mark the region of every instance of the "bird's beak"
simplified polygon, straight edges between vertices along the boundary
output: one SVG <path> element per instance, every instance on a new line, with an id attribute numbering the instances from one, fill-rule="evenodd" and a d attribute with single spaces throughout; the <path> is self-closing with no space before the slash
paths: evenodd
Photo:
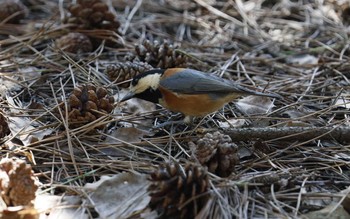
<path id="1" fill-rule="evenodd" d="M 120 101 L 121 102 L 127 101 L 128 100 L 134 97 L 135 95 L 135 93 L 131 91 L 125 95 Z"/>

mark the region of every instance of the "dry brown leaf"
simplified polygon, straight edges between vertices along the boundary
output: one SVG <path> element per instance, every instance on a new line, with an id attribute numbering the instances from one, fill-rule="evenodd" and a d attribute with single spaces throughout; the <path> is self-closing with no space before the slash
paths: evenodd
<path id="1" fill-rule="evenodd" d="M 116 139 L 131 143 L 131 142 L 135 143 L 137 142 L 141 142 L 141 138 L 148 134 L 147 132 L 137 128 L 133 127 L 124 127 L 126 128 L 121 128 L 117 129 L 115 133 L 113 135 Z"/>

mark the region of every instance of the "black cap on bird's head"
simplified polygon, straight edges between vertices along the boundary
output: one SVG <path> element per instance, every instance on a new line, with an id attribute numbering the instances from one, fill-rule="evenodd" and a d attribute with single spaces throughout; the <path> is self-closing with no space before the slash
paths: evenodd
<path id="1" fill-rule="evenodd" d="M 158 89 L 159 84 L 161 76 L 162 76 L 165 70 L 163 69 L 152 69 L 154 70 L 147 71 L 136 76 L 133 79 L 130 86 L 129 91 L 120 101 L 121 102 L 126 101 L 134 97 L 142 99 L 156 103 L 158 103 L 158 100 L 161 96 L 160 92 Z"/>

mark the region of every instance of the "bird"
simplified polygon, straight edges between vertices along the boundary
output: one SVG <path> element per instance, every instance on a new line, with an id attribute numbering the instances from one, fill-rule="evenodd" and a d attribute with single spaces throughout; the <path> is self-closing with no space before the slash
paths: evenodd
<path id="1" fill-rule="evenodd" d="M 262 96 L 280 99 L 283 99 L 280 95 L 273 93 L 264 93 L 248 89 L 230 80 L 224 79 L 215 75 L 192 69 L 186 68 L 170 68 L 166 69 L 153 69 L 137 75 L 132 79 L 128 93 L 119 102 L 123 102 L 133 98 L 138 98 L 158 104 L 171 111 L 175 112 L 179 112 L 185 115 L 184 123 L 191 123 L 193 117 L 203 117 L 220 109 L 226 104 L 240 97 L 250 95 Z"/>

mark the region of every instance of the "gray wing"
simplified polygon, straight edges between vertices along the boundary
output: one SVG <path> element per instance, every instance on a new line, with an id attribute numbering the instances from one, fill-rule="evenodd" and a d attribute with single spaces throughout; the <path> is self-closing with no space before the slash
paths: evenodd
<path id="1" fill-rule="evenodd" d="M 165 88 L 177 93 L 190 94 L 213 93 L 229 93 L 234 92 L 245 93 L 249 93 L 253 94 L 256 92 L 242 87 L 228 80 L 223 79 L 209 74 L 205 74 L 195 70 L 189 69 L 184 69 L 183 71 L 179 72 L 161 80 L 160 85 Z"/>

